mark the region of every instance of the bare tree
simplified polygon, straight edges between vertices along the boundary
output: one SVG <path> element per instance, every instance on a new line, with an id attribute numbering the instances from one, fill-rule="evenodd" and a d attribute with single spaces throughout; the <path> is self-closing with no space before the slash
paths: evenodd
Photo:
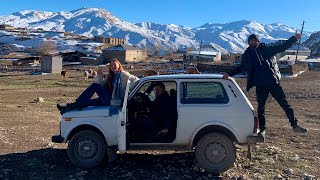
<path id="1" fill-rule="evenodd" d="M 44 55 L 52 55 L 57 54 L 57 47 L 55 42 L 53 41 L 44 41 L 43 43 L 36 48 L 36 53 L 43 56 Z"/>

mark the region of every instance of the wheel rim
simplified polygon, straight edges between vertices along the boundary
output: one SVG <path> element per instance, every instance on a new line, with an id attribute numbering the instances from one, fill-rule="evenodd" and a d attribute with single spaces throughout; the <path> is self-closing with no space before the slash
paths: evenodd
<path id="1" fill-rule="evenodd" d="M 204 152 L 205 158 L 209 161 L 216 164 L 217 163 L 221 163 L 227 156 L 227 151 L 226 147 L 222 144 L 218 142 L 212 142 L 214 143 L 210 143 L 205 147 Z"/>
<path id="2" fill-rule="evenodd" d="M 76 153 L 75 154 L 78 159 L 81 159 L 81 161 L 89 161 L 95 157 L 98 153 L 99 148 L 98 145 L 97 141 L 93 138 L 87 137 L 86 137 L 79 139 L 79 141 L 77 143 L 77 148 L 75 149 Z"/>

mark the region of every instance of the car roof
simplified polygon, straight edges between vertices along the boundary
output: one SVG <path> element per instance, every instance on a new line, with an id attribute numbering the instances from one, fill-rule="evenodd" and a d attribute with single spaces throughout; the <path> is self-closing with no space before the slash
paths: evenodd
<path id="1" fill-rule="evenodd" d="M 168 74 L 170 75 L 165 75 L 147 76 L 140 79 L 147 80 L 157 80 L 174 79 L 222 79 L 223 77 L 223 75 L 221 74 Z"/>

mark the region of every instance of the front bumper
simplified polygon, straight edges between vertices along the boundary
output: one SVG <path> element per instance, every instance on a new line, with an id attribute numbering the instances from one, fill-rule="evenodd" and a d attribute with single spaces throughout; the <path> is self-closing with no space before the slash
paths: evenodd
<path id="1" fill-rule="evenodd" d="M 64 138 L 60 135 L 56 135 L 52 136 L 52 142 L 57 143 L 63 143 L 64 142 Z"/>

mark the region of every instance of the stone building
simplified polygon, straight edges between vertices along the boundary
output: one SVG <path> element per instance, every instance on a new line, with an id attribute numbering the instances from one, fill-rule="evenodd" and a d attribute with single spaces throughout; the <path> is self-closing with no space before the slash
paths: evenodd
<path id="1" fill-rule="evenodd" d="M 0 26 L 0 30 L 14 30 L 15 28 L 13 26 L 9 25 L 1 24 Z"/>
<path id="2" fill-rule="evenodd" d="M 101 36 L 95 36 L 94 39 L 94 41 L 98 42 L 103 43 L 105 48 L 107 48 L 121 44 L 125 44 L 125 39 L 119 38 L 114 38 L 110 37 L 108 38 Z"/>
<path id="3" fill-rule="evenodd" d="M 144 50 L 138 47 L 134 46 L 127 45 L 123 44 L 119 44 L 119 45 L 108 48 L 103 50 L 101 57 L 104 61 L 106 63 L 110 62 L 111 59 L 116 58 L 122 63 L 130 62 L 134 62 L 146 60 L 148 58 L 147 51 Z"/>

